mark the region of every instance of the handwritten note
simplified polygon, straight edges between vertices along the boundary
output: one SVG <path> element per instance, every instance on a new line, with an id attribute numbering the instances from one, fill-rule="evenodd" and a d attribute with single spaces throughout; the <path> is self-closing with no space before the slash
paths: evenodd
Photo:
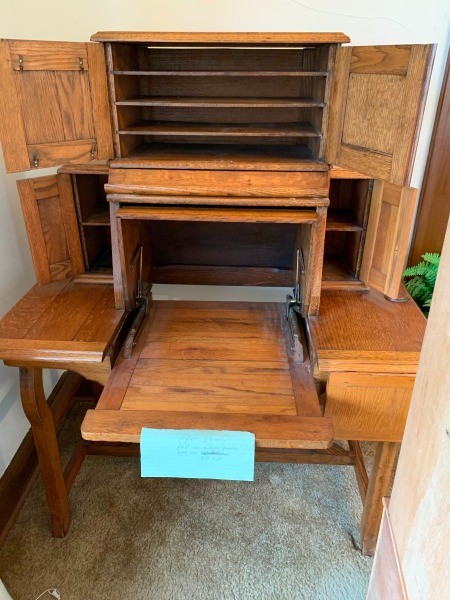
<path id="1" fill-rule="evenodd" d="M 152 477 L 193 478 L 244 481 L 254 481 L 255 446 L 255 437 L 253 433 L 234 431 L 187 430 L 174 430 L 142 428 L 140 444 L 141 458 L 141 477 Z"/>

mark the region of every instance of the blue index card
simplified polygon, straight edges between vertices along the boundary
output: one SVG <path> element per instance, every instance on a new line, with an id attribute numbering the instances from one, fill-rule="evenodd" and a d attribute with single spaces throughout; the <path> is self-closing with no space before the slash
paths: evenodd
<path id="1" fill-rule="evenodd" d="M 249 432 L 205 430 L 178 430 L 143 428 L 141 432 L 140 448 L 141 456 L 141 477 L 152 477 L 191 478 L 242 481 L 254 481 L 255 445 L 255 435 Z"/>

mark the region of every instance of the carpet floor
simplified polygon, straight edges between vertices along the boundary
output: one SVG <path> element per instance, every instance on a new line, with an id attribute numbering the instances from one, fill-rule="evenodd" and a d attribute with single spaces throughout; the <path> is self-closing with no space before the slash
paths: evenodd
<path id="1" fill-rule="evenodd" d="M 359 524 L 362 508 L 352 467 L 257 463 L 254 483 L 244 483 L 192 480 L 140 479 L 138 459 L 88 456 L 70 493 L 72 519 L 69 532 L 65 539 L 51 539 L 42 485 L 39 481 L 34 487 L 0 552 L 0 577 L 14 600 L 33 600 L 47 588 L 57 587 L 63 600 L 364 600 L 373 559 L 362 556 L 353 541 L 359 539 Z M 79 433 L 81 411 L 75 409 L 59 438 L 65 458 Z M 370 455 L 372 448 L 368 443 L 363 450 Z"/>

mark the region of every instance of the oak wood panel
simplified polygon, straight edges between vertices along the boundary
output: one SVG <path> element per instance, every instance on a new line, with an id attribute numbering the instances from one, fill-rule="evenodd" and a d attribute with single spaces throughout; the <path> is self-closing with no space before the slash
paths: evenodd
<path id="1" fill-rule="evenodd" d="M 29 168 L 28 152 L 26 142 L 25 128 L 20 108 L 20 104 L 16 87 L 15 82 L 14 74 L 11 68 L 8 42 L 5 40 L 0 40 L 0 138 L 2 145 L 4 159 L 7 172 L 16 172 L 25 170 Z"/>
<path id="2" fill-rule="evenodd" d="M 123 204 L 182 205 L 188 205 L 193 206 L 200 205 L 219 206 L 242 207 L 250 206 L 273 207 L 312 208 L 328 206 L 329 202 L 328 198 L 320 197 L 299 197 L 295 198 L 279 197 L 243 197 L 227 196 L 223 197 L 201 196 L 147 195 L 129 194 L 107 194 L 107 200 L 114 202 L 119 202 Z"/>
<path id="3" fill-rule="evenodd" d="M 227 413 L 245 413 L 297 415 L 288 367 L 276 363 L 259 363 L 243 361 L 183 361 L 139 360 L 121 405 L 121 410 L 155 410 Z"/>
<path id="4" fill-rule="evenodd" d="M 246 360 L 250 354 L 255 360 L 268 361 L 276 359 L 281 359 L 285 354 L 284 341 L 271 340 L 262 345 L 258 340 L 252 339 L 247 339 L 236 342 L 225 340 L 208 340 L 204 338 L 198 338 L 192 337 L 188 339 L 168 339 L 163 347 L 156 342 L 148 342 L 143 349 L 141 356 L 147 358 L 165 358 L 184 359 L 190 357 L 199 360 Z"/>
<path id="5" fill-rule="evenodd" d="M 70 259 L 70 274 L 75 276 L 84 273 L 85 269 L 79 233 L 78 224 L 74 203 L 73 190 L 70 175 L 66 174 L 58 174 L 57 179 L 62 218 L 64 226 L 64 231 Z"/>
<path id="6" fill-rule="evenodd" d="M 232 306 L 228 309 L 225 303 L 215 302 L 198 302 L 190 301 L 187 307 L 175 301 L 170 306 L 168 301 L 164 301 L 164 305 L 158 308 L 158 322 L 160 325 L 172 321 L 174 309 L 176 310 L 176 319 L 183 323 L 192 322 L 196 322 L 200 319 L 198 309 L 201 309 L 201 321 L 208 322 L 240 321 L 250 324 L 259 324 L 263 325 L 266 322 L 274 321 L 279 322 L 280 318 L 278 305 L 264 302 L 261 307 L 257 305 L 255 306 L 247 303 L 232 302 Z"/>
<path id="7" fill-rule="evenodd" d="M 90 48 L 85 43 L 5 40 L 2 44 L 1 57 L 2 82 L 5 101 L 0 108 L 5 123 L 0 132 L 8 172 L 53 166 L 66 162 L 87 162 L 95 158 L 111 158 L 112 146 L 104 61 L 102 47 Z"/>
<path id="8" fill-rule="evenodd" d="M 89 342 L 97 340 L 107 342 L 112 339 L 120 326 L 121 322 L 118 318 L 118 312 L 114 304 L 112 285 L 103 285 L 98 288 L 103 289 L 103 293 L 100 295 L 99 299 L 75 334 L 73 339 L 76 341 L 82 341 Z"/>
<path id="9" fill-rule="evenodd" d="M 149 97 L 141 96 L 137 98 L 131 98 L 116 101 L 116 106 L 165 106 L 211 108 L 282 108 L 319 107 L 323 107 L 324 103 L 312 98 L 305 97 L 299 98 L 235 98 L 229 97 L 225 98 L 217 97 L 164 97 L 160 96 L 154 97 Z"/>
<path id="10" fill-rule="evenodd" d="M 327 385 L 325 415 L 333 419 L 336 439 L 384 441 L 397 442 L 402 440 L 407 415 L 414 382 L 414 375 L 402 375 L 367 373 L 341 372 L 331 372 Z"/>
<path id="11" fill-rule="evenodd" d="M 338 372 L 351 370 L 363 372 L 379 373 L 381 368 L 386 372 L 391 373 L 406 374 L 416 374 L 420 352 L 365 350 L 346 351 L 342 350 L 338 352 L 334 350 L 320 350 L 320 363 L 316 366 L 315 373 L 324 375 L 332 371 Z"/>
<path id="12" fill-rule="evenodd" d="M 241 144 L 236 147 L 231 147 L 221 144 L 183 144 L 162 144 L 152 143 L 123 158 L 117 158 L 110 163 L 111 169 L 120 168 L 193 169 L 265 171 L 328 171 L 328 165 L 323 162 L 311 160 L 311 155 L 301 146 L 287 146 L 267 147 L 256 146 L 252 147 Z"/>
<path id="13" fill-rule="evenodd" d="M 191 207 L 181 208 L 175 207 L 125 206 L 118 209 L 117 218 L 131 220 L 159 220 L 168 221 L 172 220 L 179 221 L 228 222 L 269 223 L 313 224 L 317 219 L 317 215 L 314 211 L 300 210 L 290 210 L 263 208 L 259 209 L 241 208 L 234 209 L 226 208 L 195 208 Z"/>
<path id="14" fill-rule="evenodd" d="M 39 284 L 44 285 L 57 280 L 84 273 L 84 265 L 79 236 L 71 183 L 68 175 L 57 175 L 19 181 L 17 183 L 20 197 L 36 275 Z"/>
<path id="15" fill-rule="evenodd" d="M 328 372 L 336 369 L 350 371 L 360 370 L 364 372 L 376 370 L 382 368 L 384 372 L 416 373 L 417 365 L 427 320 L 413 301 L 402 303 L 393 303 L 385 299 L 381 293 L 373 290 L 363 294 L 359 293 L 328 290 L 322 290 L 320 315 L 313 319 L 308 319 L 310 337 L 314 345 L 316 356 L 315 369 L 319 372 Z"/>
<path id="16" fill-rule="evenodd" d="M 276 43 L 285 44 L 348 43 L 351 39 L 346 35 L 339 32 L 329 32 L 325 33 L 319 32 L 298 33 L 284 32 L 171 32 L 155 32 L 101 31 L 91 36 L 92 41 L 102 42 L 167 43 L 248 43 L 269 44 Z"/>
<path id="17" fill-rule="evenodd" d="M 434 53 L 434 47 L 429 45 L 407 46 L 373 46 L 338 49 L 336 73 L 330 120 L 330 136 L 327 157 L 332 163 L 399 185 L 406 185 L 410 179 L 418 133 L 420 126 Z"/>
<path id="18" fill-rule="evenodd" d="M 70 114 L 73 106 L 77 107 L 70 119 L 67 118 L 63 119 L 64 140 L 92 139 L 95 137 L 94 128 L 92 104 L 89 78 L 86 72 L 81 73 L 71 72 L 57 72 L 54 74 L 60 113 L 63 116 Z M 42 140 L 38 139 L 37 143 Z"/>
<path id="19" fill-rule="evenodd" d="M 28 165 L 20 170 L 27 170 L 37 168 L 51 167 L 68 162 L 80 163 L 87 162 L 92 159 L 92 153 L 96 156 L 95 152 L 96 142 L 94 138 L 89 140 L 77 141 L 53 142 L 38 144 L 27 144 L 28 158 Z M 37 158 L 37 164 L 34 163 Z"/>
<path id="20" fill-rule="evenodd" d="M 218 70 L 194 71 L 180 70 L 113 70 L 113 75 L 139 76 L 190 77 L 298 77 L 302 76 L 307 77 L 320 77 L 327 76 L 327 71 L 304 71 L 300 70 L 294 71 L 283 71 L 285 70 L 271 71 L 258 70 L 252 71 L 224 71 Z"/>
<path id="21" fill-rule="evenodd" d="M 112 128 L 111 117 L 109 107 L 109 99 L 107 83 L 105 57 L 102 45 L 86 43 L 88 61 L 90 68 L 89 74 L 92 105 L 92 117 L 94 125 L 96 141 L 96 155 L 98 160 L 113 158 L 114 154 L 112 136 Z"/>
<path id="22" fill-rule="evenodd" d="M 63 42 L 41 41 L 19 40 L 8 40 L 9 44 L 12 68 L 17 71 L 22 70 L 49 71 L 47 70 L 64 71 L 80 71 L 80 58 L 83 62 L 83 69 L 88 70 L 89 66 L 87 58 L 86 44 L 77 42 Z M 19 55 L 23 58 L 22 65 L 19 65 Z"/>
<path id="23" fill-rule="evenodd" d="M 86 285 L 84 286 L 71 286 L 63 290 L 47 309 L 44 316 L 28 331 L 26 338 L 32 340 L 44 339 L 49 340 L 57 340 L 72 339 L 83 324 L 92 310 L 97 304 L 105 291 L 103 287 Z"/>
<path id="24" fill-rule="evenodd" d="M 109 169 L 108 165 L 106 161 L 91 161 L 90 163 L 84 164 L 65 164 L 58 168 L 58 173 L 67 174 L 76 174 L 99 175 L 108 175 Z"/>
<path id="25" fill-rule="evenodd" d="M 33 286 L 28 293 L 21 298 L 0 321 L 0 338 L 19 338 L 24 337 L 37 320 L 43 315 L 49 306 L 65 287 L 69 285 L 70 281 L 69 279 L 53 282 L 44 286 Z"/>
<path id="26" fill-rule="evenodd" d="M 413 301 L 395 304 L 385 299 L 381 293 L 373 290 L 363 294 L 328 291 L 322 293 L 320 315 L 315 319 L 310 319 L 309 322 L 317 350 L 342 351 L 367 351 L 420 352 L 427 321 L 417 306 Z"/>
<path id="27" fill-rule="evenodd" d="M 344 107 L 346 106 L 348 87 L 347 83 L 351 60 L 352 52 L 352 47 L 342 47 L 338 46 L 336 52 L 331 99 L 332 106 L 329 112 L 329 117 L 327 141 L 326 154 L 326 161 L 330 164 L 334 166 L 340 149 L 340 145 L 345 113 Z"/>
<path id="28" fill-rule="evenodd" d="M 213 123 L 214 124 L 195 123 L 173 122 L 162 122 L 140 121 L 140 122 L 130 125 L 123 129 L 119 129 L 119 134 L 124 135 L 147 135 L 170 136 L 198 136 L 205 137 L 209 136 L 220 137 L 233 137 L 240 136 L 244 137 L 271 138 L 278 138 L 321 137 L 320 133 L 314 126 L 309 123 L 285 124 L 286 123 L 268 124 L 242 124 L 244 125 Z"/>
<path id="29" fill-rule="evenodd" d="M 53 71 L 30 71 L 23 77 L 16 78 L 16 84 L 25 131 L 27 145 L 35 145 L 41 143 L 50 143 L 65 139 L 64 124 L 61 112 L 59 108 L 58 85 Z M 40 105 L 40 110 L 36 110 L 35 100 Z M 86 73 L 80 76 L 85 77 Z"/>
<path id="30" fill-rule="evenodd" d="M 257 448 L 329 448 L 332 444 L 333 431 L 330 418 L 303 417 L 276 415 L 258 415 L 188 412 L 146 411 L 138 411 L 88 410 L 82 425 L 82 437 L 87 440 L 139 442 L 142 428 L 198 429 L 217 430 L 249 431 L 255 434 Z"/>
<path id="31" fill-rule="evenodd" d="M 361 280 L 390 297 L 394 299 L 398 298 L 401 288 L 401 277 L 405 266 L 408 243 L 416 203 L 417 189 L 400 187 L 386 182 L 376 181 L 374 185 L 366 239 L 360 274 Z"/>
<path id="32" fill-rule="evenodd" d="M 46 286 L 35 285 L 0 321 L 0 358 L 13 364 L 36 364 L 44 362 L 59 365 L 55 368 L 75 368 L 77 364 L 101 363 L 110 351 L 110 346 L 114 345 L 119 329 L 126 324 L 124 311 L 114 309 L 114 294 L 111 286 L 84 284 L 75 284 L 72 280 L 56 281 Z M 104 382 L 104 374 L 100 378 Z"/>
<path id="33" fill-rule="evenodd" d="M 264 342 L 266 338 L 273 339 L 280 339 L 284 337 L 279 320 L 266 320 L 258 322 L 248 322 L 245 318 L 225 319 L 217 318 L 203 319 L 203 312 L 199 311 L 198 318 L 187 321 L 182 321 L 175 313 L 170 321 L 162 322 L 158 320 L 155 322 L 147 339 L 150 341 L 160 340 L 162 341 L 171 337 L 177 339 L 184 336 L 193 334 L 198 338 L 204 337 L 225 338 L 235 337 L 260 339 Z"/>
<path id="34" fill-rule="evenodd" d="M 256 267 L 244 267 L 208 266 L 196 265 L 191 267 L 186 265 L 168 265 L 170 266 L 152 267 L 152 283 L 191 285 L 214 285 L 247 286 L 289 287 L 293 285 L 294 278 L 292 270 L 287 269 Z"/>
<path id="35" fill-rule="evenodd" d="M 450 54 L 449 54 L 440 97 L 424 178 L 421 189 L 421 195 L 409 260 L 410 265 L 417 264 L 421 259 L 421 255 L 425 252 L 441 252 L 443 244 L 450 211 L 450 204 L 448 200 L 450 196 L 450 176 L 448 165 L 450 154 Z"/>
<path id="36" fill-rule="evenodd" d="M 317 209 L 317 220 L 312 229 L 313 252 L 312 253 L 311 262 L 307 276 L 310 281 L 309 304 L 308 314 L 315 317 L 319 312 L 322 279 L 322 273 L 324 257 L 324 250 L 327 214 L 327 209 L 323 207 Z"/>
<path id="37" fill-rule="evenodd" d="M 33 185 L 32 181 L 27 180 L 17 182 L 18 190 L 29 241 L 37 282 L 41 285 L 49 284 L 52 280 L 52 276 L 47 255 L 47 249 L 45 240 Z"/>
<path id="38" fill-rule="evenodd" d="M 266 172 L 222 171 L 204 171 L 144 169 L 112 169 L 110 174 L 109 181 L 105 188 L 108 193 L 181 195 L 192 196 L 198 195 L 207 196 L 277 196 L 281 197 L 304 196 L 327 196 L 328 189 L 327 172 L 280 172 L 270 173 Z"/>

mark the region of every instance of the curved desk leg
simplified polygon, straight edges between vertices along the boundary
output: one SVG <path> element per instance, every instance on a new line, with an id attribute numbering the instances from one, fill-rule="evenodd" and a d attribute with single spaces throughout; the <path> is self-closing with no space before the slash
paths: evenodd
<path id="1" fill-rule="evenodd" d="M 21 397 L 24 411 L 31 424 L 31 428 L 34 439 L 47 501 L 51 516 L 51 528 L 53 537 L 64 537 L 68 530 L 70 519 L 70 513 L 67 490 L 64 478 L 53 416 L 45 398 L 42 380 L 42 368 L 28 368 L 20 367 L 20 383 Z"/>
<path id="2" fill-rule="evenodd" d="M 383 510 L 382 502 L 382 498 L 388 495 L 390 485 L 394 469 L 397 452 L 400 444 L 396 442 L 379 442 L 376 448 L 373 465 L 370 474 L 367 492 L 365 497 L 360 532 L 361 530 L 361 548 L 363 554 L 371 556 L 374 554 Z"/>

